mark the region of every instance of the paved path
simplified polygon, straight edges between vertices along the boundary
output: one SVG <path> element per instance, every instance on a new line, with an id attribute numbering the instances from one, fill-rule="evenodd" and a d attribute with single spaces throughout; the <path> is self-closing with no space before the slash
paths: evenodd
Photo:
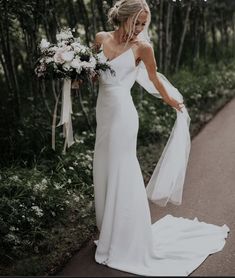
<path id="1" fill-rule="evenodd" d="M 178 207 L 173 205 L 169 205 L 163 209 L 150 203 L 151 214 L 153 223 L 167 214 L 185 217 L 192 219 L 196 216 L 200 221 L 220 225 L 227 224 L 231 231 L 223 250 L 208 257 L 201 266 L 192 273 L 191 276 L 235 276 L 235 98 L 219 112 L 212 121 L 208 123 L 198 135 L 193 139 L 185 185 L 182 205 Z M 132 274 L 118 271 L 96 263 L 94 259 L 95 247 L 92 241 L 78 253 L 77 253 L 58 275 L 63 276 L 92 277 L 107 277 L 130 276 L 137 276 Z"/>

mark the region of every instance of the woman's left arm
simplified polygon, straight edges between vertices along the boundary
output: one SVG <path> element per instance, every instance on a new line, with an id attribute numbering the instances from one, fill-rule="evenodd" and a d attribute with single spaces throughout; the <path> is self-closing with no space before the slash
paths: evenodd
<path id="1" fill-rule="evenodd" d="M 138 51 L 139 57 L 143 62 L 145 65 L 148 75 L 149 79 L 153 84 L 157 90 L 161 95 L 164 101 L 171 106 L 179 111 L 181 111 L 182 107 L 184 106 L 182 102 L 179 102 L 173 98 L 169 95 L 161 81 L 158 77 L 157 72 L 157 67 L 153 49 L 151 45 L 148 43 L 143 42 L 139 47 Z"/>

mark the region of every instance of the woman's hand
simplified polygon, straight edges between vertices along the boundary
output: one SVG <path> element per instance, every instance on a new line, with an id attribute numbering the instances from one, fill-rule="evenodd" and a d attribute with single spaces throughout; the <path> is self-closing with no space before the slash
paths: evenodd
<path id="1" fill-rule="evenodd" d="M 170 106 L 178 111 L 183 112 L 182 109 L 184 106 L 183 102 L 179 102 L 173 98 L 169 97 L 171 98 L 164 99 L 165 102 L 170 105 Z"/>
<path id="2" fill-rule="evenodd" d="M 79 89 L 80 85 L 81 83 L 82 85 L 82 81 L 80 80 L 73 80 L 71 86 L 72 89 Z"/>
<path id="3" fill-rule="evenodd" d="M 94 82 L 98 81 L 98 74 L 96 74 L 91 77 L 93 78 L 91 78 L 93 83 L 96 83 Z"/>

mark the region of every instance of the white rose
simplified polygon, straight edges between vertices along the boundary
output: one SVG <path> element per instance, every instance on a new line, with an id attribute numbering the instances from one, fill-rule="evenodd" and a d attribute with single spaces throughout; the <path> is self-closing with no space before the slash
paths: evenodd
<path id="1" fill-rule="evenodd" d="M 80 59 L 76 58 L 71 62 L 71 67 L 75 68 L 77 73 L 80 74 L 80 73 L 82 69 L 82 65 Z"/>
<path id="2" fill-rule="evenodd" d="M 71 62 L 73 60 L 74 56 L 74 51 L 67 51 L 69 52 L 64 52 L 61 54 L 62 58 L 65 62 Z"/>
<path id="3" fill-rule="evenodd" d="M 54 58 L 53 56 L 55 63 L 59 64 L 63 64 L 64 62 L 63 58 L 62 57 L 62 53 L 63 53 L 62 49 L 58 49 L 54 55 Z"/>
<path id="4" fill-rule="evenodd" d="M 80 68 L 81 67 L 81 63 L 80 59 L 76 58 L 72 60 L 71 65 L 73 68 Z"/>

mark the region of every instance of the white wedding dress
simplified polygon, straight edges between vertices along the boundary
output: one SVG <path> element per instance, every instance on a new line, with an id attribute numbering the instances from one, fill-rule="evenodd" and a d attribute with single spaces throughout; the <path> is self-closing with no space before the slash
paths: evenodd
<path id="1" fill-rule="evenodd" d="M 137 80 L 148 92 L 158 97 L 158 93 L 149 79 L 143 62 L 136 66 L 133 50 L 131 48 L 109 62 L 116 74 L 112 76 L 109 71 L 101 72 L 96 110 L 97 127 L 93 167 L 93 172 L 95 196 L 95 203 L 97 226 L 100 232 L 99 239 L 95 242 L 97 246 L 95 257 L 96 262 L 123 271 L 146 276 L 187 276 L 204 261 L 208 255 L 222 250 L 229 228 L 225 225 L 220 227 L 215 225 L 188 219 L 168 215 L 151 225 L 151 220 L 148 198 L 158 204 L 164 206 L 168 201 L 177 204 L 181 203 L 184 178 L 187 165 L 190 143 L 188 128 L 190 120 L 186 109 L 184 107 L 183 113 L 177 112 L 177 119 L 167 145 L 147 187 L 145 187 L 139 163 L 136 154 L 138 126 L 138 115 L 132 99 L 130 89 Z M 168 93 L 179 99 L 183 96 L 166 80 L 164 76 L 158 73 Z M 101 60 L 107 62 L 103 49 L 98 55 Z"/>

